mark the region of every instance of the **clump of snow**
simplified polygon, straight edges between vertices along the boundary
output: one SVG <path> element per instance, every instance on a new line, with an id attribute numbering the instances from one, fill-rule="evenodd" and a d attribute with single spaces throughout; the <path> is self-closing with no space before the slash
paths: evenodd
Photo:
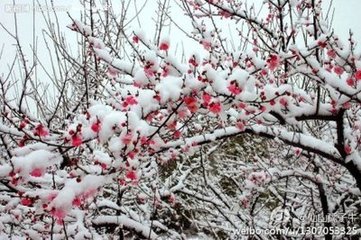
<path id="1" fill-rule="evenodd" d="M 182 91 L 183 80 L 182 79 L 178 77 L 169 76 L 164 78 L 163 78 L 157 86 L 156 89 L 159 93 L 161 98 L 161 103 L 164 104 L 167 102 L 171 101 L 175 101 L 180 98 L 180 95 Z"/>
<path id="2" fill-rule="evenodd" d="M 57 154 L 51 152 L 46 150 L 40 149 L 41 150 L 36 150 L 26 155 L 17 157 L 13 157 L 11 160 L 13 164 L 15 172 L 22 176 L 24 180 L 28 179 L 30 175 L 35 175 L 30 173 L 35 173 L 35 172 L 32 171 L 36 171 L 36 173 L 37 177 L 39 173 L 41 176 L 42 174 L 46 169 L 47 167 L 55 165 L 59 165 L 62 161 L 62 157 Z M 42 173 L 37 172 L 40 170 Z"/>

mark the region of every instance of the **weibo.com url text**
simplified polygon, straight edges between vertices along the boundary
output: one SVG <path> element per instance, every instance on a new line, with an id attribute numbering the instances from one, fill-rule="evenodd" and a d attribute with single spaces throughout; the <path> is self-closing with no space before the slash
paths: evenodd
<path id="1" fill-rule="evenodd" d="M 356 235 L 358 231 L 357 231 L 356 227 L 326 227 L 308 226 L 310 227 L 288 228 L 281 228 L 283 229 L 278 228 L 264 229 L 246 228 L 240 229 L 235 232 L 234 237 L 238 237 L 250 235 L 273 235 L 290 236 L 311 235 L 315 236 L 316 235 Z"/>

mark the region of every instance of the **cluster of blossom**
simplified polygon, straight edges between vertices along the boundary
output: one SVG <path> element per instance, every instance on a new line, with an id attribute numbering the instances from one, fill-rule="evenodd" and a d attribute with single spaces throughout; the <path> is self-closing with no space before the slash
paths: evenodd
<path id="1" fill-rule="evenodd" d="M 39 238 L 52 231 L 61 238 L 63 225 L 67 224 L 67 234 L 78 238 L 91 236 L 94 226 L 103 226 L 107 224 L 120 224 L 150 238 L 157 238 L 156 229 L 160 229 L 179 236 L 160 221 L 151 221 L 153 209 L 160 211 L 177 206 L 176 192 L 191 195 L 189 189 L 185 188 L 185 178 L 178 179 L 174 186 L 171 180 L 163 182 L 159 175 L 160 167 L 179 159 L 181 153 L 190 157 L 201 149 L 200 145 L 244 133 L 259 135 L 296 148 L 295 155 L 299 157 L 306 153 L 318 157 L 314 164 L 318 165 L 321 158 L 346 168 L 351 174 L 350 192 L 355 185 L 361 189 L 360 167 L 361 119 L 359 107 L 361 100 L 361 57 L 352 51 L 355 43 L 350 39 L 350 48 L 345 47 L 338 38 L 320 24 L 317 34 L 304 10 L 311 7 L 309 1 L 289 1 L 289 7 L 299 14 L 296 25 L 304 28 L 310 39 L 303 45 L 291 44 L 280 46 L 283 31 L 273 32 L 270 24 L 264 24 L 241 10 L 242 3 L 234 9 L 233 1 L 187 1 L 193 17 L 209 11 L 209 16 L 220 16 L 225 20 L 249 19 L 254 36 L 259 36 L 260 32 L 268 36 L 254 41 L 252 49 L 239 51 L 226 51 L 218 29 L 213 29 L 198 18 L 193 19 L 194 37 L 207 54 L 193 53 L 183 63 L 170 53 L 173 47 L 170 39 L 164 38 L 157 44 L 151 42 L 143 32 L 134 31 L 127 42 L 133 48 L 135 61 L 131 63 L 116 57 L 103 41 L 92 32 L 90 27 L 76 20 L 68 27 L 86 39 L 88 50 L 99 64 L 104 64 L 109 83 L 104 89 L 105 94 L 102 99 L 89 101 L 89 106 L 85 112 L 78 113 L 59 127 L 49 126 L 29 114 L 22 114 L 22 109 L 10 104 L 6 104 L 4 117 L 6 121 L 0 123 L 0 130 L 12 136 L 18 145 L 9 147 L 8 160 L 0 164 L 0 178 L 12 194 L 2 197 L 6 205 L 1 207 L 0 231 L 7 232 L 6 223 L 28 224 L 41 220 L 35 227 L 26 230 L 26 234 L 34 238 Z M 271 175 L 265 171 L 250 172 L 242 184 L 245 190 L 237 198 L 243 208 L 248 208 L 252 201 L 252 193 L 259 191 L 270 181 Z M 204 181 L 221 200 L 215 201 L 199 194 L 195 196 L 216 206 L 228 207 L 226 198 L 207 179 L 204 173 Z M 316 184 L 322 184 L 326 182 L 320 175 L 302 174 L 290 171 L 290 176 L 303 177 Z M 312 120 L 321 120 L 327 122 L 327 128 L 320 127 Z M 299 32 L 291 29 L 289 39 L 297 39 Z M 269 15 L 265 23 L 270 23 L 278 18 L 274 15 Z M 27 212 L 28 219 L 21 219 L 21 211 Z M 192 168 L 181 176 L 190 175 Z M 320 133 L 312 130 L 315 125 Z M 336 183 L 341 178 L 333 178 Z"/>

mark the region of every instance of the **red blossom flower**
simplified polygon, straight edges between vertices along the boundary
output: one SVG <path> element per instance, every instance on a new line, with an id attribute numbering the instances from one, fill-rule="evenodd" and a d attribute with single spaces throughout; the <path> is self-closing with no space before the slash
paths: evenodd
<path id="1" fill-rule="evenodd" d="M 208 106 L 210 103 L 212 99 L 211 95 L 205 92 L 204 92 L 202 96 L 203 104 L 206 106 Z"/>
<path id="2" fill-rule="evenodd" d="M 351 108 L 351 104 L 349 100 L 348 102 L 343 103 L 342 106 L 344 109 L 350 109 Z"/>
<path id="3" fill-rule="evenodd" d="M 211 103 L 209 106 L 209 109 L 212 113 L 219 114 L 221 111 L 222 110 L 221 103 L 213 103 L 215 102 Z"/>
<path id="4" fill-rule="evenodd" d="M 123 179 L 119 179 L 119 181 L 118 181 L 121 186 L 126 186 L 127 184 L 125 180 Z"/>
<path id="5" fill-rule="evenodd" d="M 183 107 L 181 108 L 177 111 L 178 118 L 179 117 L 181 119 L 185 119 L 188 115 L 189 112 L 188 109 L 189 108 Z"/>
<path id="6" fill-rule="evenodd" d="M 228 18 L 232 16 L 233 15 L 229 12 L 224 10 L 220 10 L 219 12 L 220 16 L 225 17 L 223 18 Z"/>
<path id="7" fill-rule="evenodd" d="M 168 67 L 164 67 L 163 70 L 162 75 L 163 77 L 167 77 L 169 75 L 169 71 L 170 71 Z"/>
<path id="8" fill-rule="evenodd" d="M 34 169 L 30 172 L 30 174 L 31 176 L 36 177 L 40 177 L 44 174 L 44 170 L 40 168 L 36 168 Z"/>
<path id="9" fill-rule="evenodd" d="M 130 159 L 134 159 L 136 155 L 136 152 L 134 151 L 130 151 L 127 155 Z"/>
<path id="10" fill-rule="evenodd" d="M 27 206 L 31 206 L 33 204 L 33 200 L 31 198 L 25 197 L 27 198 L 22 198 L 20 202 L 22 205 Z"/>
<path id="11" fill-rule="evenodd" d="M 181 131 L 177 130 L 174 132 L 173 138 L 174 136 L 174 139 L 179 139 L 180 138 L 182 134 Z"/>
<path id="12" fill-rule="evenodd" d="M 259 108 L 261 112 L 266 112 L 267 109 L 266 106 L 262 105 L 263 106 L 259 106 L 261 107 Z"/>
<path id="13" fill-rule="evenodd" d="M 266 76 L 268 73 L 266 69 L 262 69 L 260 73 L 261 73 L 262 76 Z"/>
<path id="14" fill-rule="evenodd" d="M 232 94 L 237 95 L 241 93 L 242 91 L 242 89 L 238 87 L 239 86 L 235 83 L 230 84 L 227 88 L 228 88 L 228 89 Z"/>
<path id="15" fill-rule="evenodd" d="M 108 167 L 106 163 L 100 163 L 100 167 L 101 165 L 102 170 L 106 170 Z"/>
<path id="16" fill-rule="evenodd" d="M 361 69 L 357 69 L 357 70 L 354 75 L 355 79 L 357 80 L 361 80 Z"/>
<path id="17" fill-rule="evenodd" d="M 72 202 L 72 205 L 77 207 L 81 206 L 82 200 L 81 202 L 81 197 L 77 196 L 79 197 L 75 197 Z"/>
<path id="18" fill-rule="evenodd" d="M 336 58 L 336 53 L 333 49 L 329 49 L 327 52 L 327 55 L 332 59 Z"/>
<path id="19" fill-rule="evenodd" d="M 245 126 L 243 122 L 239 121 L 236 123 L 236 126 L 239 130 L 244 131 L 245 130 Z"/>
<path id="20" fill-rule="evenodd" d="M 27 137 L 25 136 L 18 142 L 18 146 L 20 147 L 24 147 L 25 145 L 26 140 L 27 142 Z"/>
<path id="21" fill-rule="evenodd" d="M 141 144 L 144 145 L 151 145 L 155 144 L 155 141 L 153 140 L 149 140 L 149 138 L 145 136 L 142 136 L 140 139 Z"/>
<path id="22" fill-rule="evenodd" d="M 279 102 L 283 107 L 287 107 L 288 103 L 288 100 L 286 98 L 282 97 L 283 98 L 280 98 Z"/>
<path id="23" fill-rule="evenodd" d="M 123 107 L 125 107 L 138 104 L 137 100 L 136 99 L 134 96 L 127 96 L 123 102 Z"/>
<path id="24" fill-rule="evenodd" d="M 279 56 L 274 54 L 270 54 L 269 58 L 267 60 L 267 64 L 268 68 L 272 71 L 276 69 L 279 65 L 280 64 L 280 60 Z"/>
<path id="25" fill-rule="evenodd" d="M 197 67 L 198 66 L 198 62 L 197 64 L 196 60 L 194 56 L 193 57 L 189 59 L 188 63 L 192 65 L 193 67 Z"/>
<path id="26" fill-rule="evenodd" d="M 20 129 L 22 129 L 26 127 L 27 123 L 26 121 L 21 121 L 21 122 L 19 126 Z"/>
<path id="27" fill-rule="evenodd" d="M 243 102 L 240 102 L 239 105 L 240 110 L 241 109 L 245 109 L 247 106 L 247 104 Z"/>
<path id="28" fill-rule="evenodd" d="M 145 67 L 144 69 L 145 75 L 149 78 L 154 76 L 155 75 L 154 71 L 150 68 L 149 67 Z"/>
<path id="29" fill-rule="evenodd" d="M 57 196 L 59 194 L 57 192 L 53 192 L 51 193 L 47 196 L 47 200 L 50 201 L 54 200 Z"/>
<path id="30" fill-rule="evenodd" d="M 35 128 L 34 136 L 35 135 L 41 137 L 47 136 L 49 134 L 48 130 L 41 124 L 38 124 Z"/>
<path id="31" fill-rule="evenodd" d="M 351 146 L 347 144 L 347 145 L 344 146 L 344 150 L 347 155 L 349 155 L 352 151 L 352 150 Z"/>
<path id="32" fill-rule="evenodd" d="M 134 181 L 138 179 L 138 176 L 136 171 L 132 170 L 131 170 L 127 172 L 125 176 L 127 179 Z"/>
<path id="33" fill-rule="evenodd" d="M 175 119 L 174 121 L 170 121 L 167 125 L 168 128 L 174 130 L 176 128 L 177 122 Z"/>
<path id="34" fill-rule="evenodd" d="M 355 85 L 355 82 L 353 78 L 348 78 L 346 81 L 347 85 L 352 87 L 353 86 Z"/>
<path id="35" fill-rule="evenodd" d="M 139 37 L 136 35 L 134 35 L 132 39 L 134 43 L 138 43 L 139 41 Z"/>
<path id="36" fill-rule="evenodd" d="M 169 195 L 168 198 L 168 203 L 172 204 L 171 205 L 175 204 L 176 198 L 174 194 L 173 193 Z"/>
<path id="37" fill-rule="evenodd" d="M 53 217 L 56 218 L 57 222 L 56 220 L 57 224 L 62 224 L 63 222 L 64 217 L 65 219 L 66 214 L 65 210 L 57 208 L 53 209 L 52 208 L 51 212 L 50 212 Z"/>
<path id="38" fill-rule="evenodd" d="M 127 145 L 131 143 L 132 139 L 132 135 L 133 134 L 129 133 L 125 135 L 124 135 L 122 139 L 123 144 Z"/>
<path id="39" fill-rule="evenodd" d="M 337 67 L 334 67 L 334 72 L 338 75 L 342 75 L 342 74 L 344 71 L 345 70 L 341 67 L 339 66 L 335 66 Z"/>
<path id="40" fill-rule="evenodd" d="M 295 154 L 296 156 L 300 156 L 300 155 L 302 151 L 300 148 L 296 148 L 295 150 Z"/>
<path id="41" fill-rule="evenodd" d="M 318 46 L 321 48 L 325 48 L 327 45 L 327 43 L 323 41 L 318 41 Z"/>
<path id="42" fill-rule="evenodd" d="M 81 134 L 76 134 L 72 136 L 72 145 L 75 147 L 77 147 L 81 145 L 82 143 L 82 139 L 80 135 Z"/>
<path id="43" fill-rule="evenodd" d="M 198 106 L 196 97 L 190 96 L 186 96 L 184 99 L 184 101 L 188 109 L 193 113 L 194 113 L 198 110 Z"/>
<path id="44" fill-rule="evenodd" d="M 206 50 L 210 50 L 211 48 L 211 42 L 207 40 L 201 40 L 200 42 Z"/>
<path id="45" fill-rule="evenodd" d="M 92 131 L 96 132 L 97 134 L 101 129 L 101 125 L 99 119 L 98 121 L 92 124 L 91 127 Z"/>
<path id="46" fill-rule="evenodd" d="M 159 49 L 164 51 L 168 51 L 169 47 L 169 42 L 167 41 L 162 41 L 160 44 Z"/>

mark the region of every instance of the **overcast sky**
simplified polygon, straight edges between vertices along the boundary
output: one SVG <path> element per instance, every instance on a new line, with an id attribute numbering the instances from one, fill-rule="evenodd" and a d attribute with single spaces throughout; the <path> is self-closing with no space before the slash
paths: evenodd
<path id="1" fill-rule="evenodd" d="M 361 7 L 361 0 L 334 0 L 334 5 L 335 13 L 333 25 L 336 33 L 342 39 L 346 40 L 348 37 L 348 32 L 351 27 L 355 33 L 355 40 L 361 44 L 361 30 L 360 26 L 361 20 L 361 15 L 358 11 Z M 16 0 L 18 14 L 19 34 L 20 32 L 21 42 L 26 48 L 32 43 L 32 30 L 34 22 L 32 12 L 32 0 Z M 69 31 L 66 27 L 70 22 L 66 12 L 69 11 L 72 16 L 78 16 L 81 9 L 76 0 L 53 0 L 58 9 L 57 13 L 60 19 L 60 23 L 63 27 L 63 31 Z M 13 42 L 10 37 L 5 34 L 4 30 L 0 28 L 0 49 L 5 46 L 3 56 L 0 60 L 0 74 L 4 71 L 4 67 L 11 61 L 11 56 L 14 54 L 15 48 L 11 45 Z M 0 0 L 0 23 L 4 24 L 8 29 L 13 31 L 14 21 L 12 4 L 12 0 Z M 154 28 L 154 25 L 150 18 L 155 15 L 154 14 L 156 8 L 155 4 L 156 0 L 149 0 L 146 9 L 142 14 L 140 19 L 142 24 L 142 28 L 151 33 Z M 41 29 L 43 28 L 44 24 L 40 13 L 37 13 L 35 18 L 36 34 L 41 36 Z M 178 23 L 184 23 L 183 18 L 184 18 L 183 13 L 175 12 L 178 9 L 173 9 L 172 15 Z M 131 2 L 139 7 L 143 4 L 144 0 L 135 0 Z M 248 0 L 260 4 L 264 1 L 262 0 Z M 71 38 L 76 35 L 70 31 L 67 37 Z M 172 32 L 172 36 L 177 35 L 177 31 Z M 326 4 L 332 0 L 323 0 Z M 178 38 L 184 40 L 183 36 Z M 114 0 L 115 3 L 120 1 Z M 174 27 L 172 31 L 176 30 Z M 137 28 L 139 26 L 133 26 Z"/>

